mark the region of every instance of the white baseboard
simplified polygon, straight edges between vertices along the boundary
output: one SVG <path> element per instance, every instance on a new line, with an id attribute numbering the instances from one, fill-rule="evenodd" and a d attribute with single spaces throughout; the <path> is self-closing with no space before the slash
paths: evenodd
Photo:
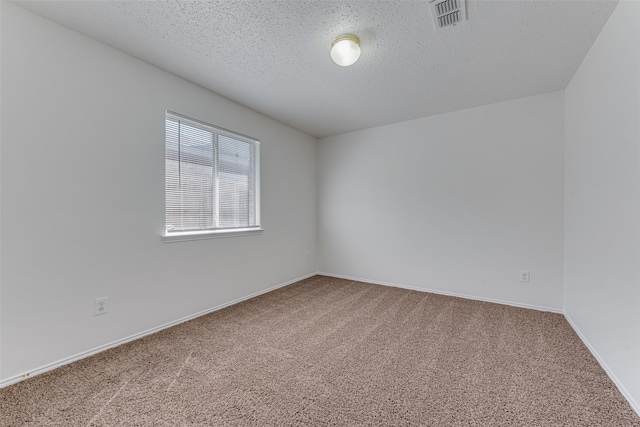
<path id="1" fill-rule="evenodd" d="M 16 375 L 0 381 L 0 388 L 8 386 L 32 377 L 85 358 L 154 333 L 224 308 L 269 292 L 319 274 L 315 272 L 286 282 L 285 282 L 214 307 L 196 313 L 156 327 L 141 332 L 77 354 L 37 368 L 23 374 Z"/>
<path id="2" fill-rule="evenodd" d="M 419 287 L 408 286 L 400 284 L 361 278 L 346 276 L 323 272 L 319 272 L 316 274 L 320 275 L 338 278 L 375 284 L 411 290 L 455 297 L 499 304 L 542 311 L 564 314 L 564 312 L 560 309 L 549 307 L 539 306 L 503 300 L 482 297 L 451 292 Z"/>
<path id="3" fill-rule="evenodd" d="M 576 333 L 595 358 L 606 373 L 618 389 L 628 402 L 634 411 L 640 416 L 640 405 L 633 397 L 599 354 L 593 345 L 588 340 L 578 327 L 569 314 L 565 312 L 564 315 L 566 319 Z"/>

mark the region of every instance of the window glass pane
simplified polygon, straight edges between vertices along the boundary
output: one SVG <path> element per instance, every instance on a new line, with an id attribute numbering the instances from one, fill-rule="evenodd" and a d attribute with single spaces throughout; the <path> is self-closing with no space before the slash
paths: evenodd
<path id="1" fill-rule="evenodd" d="M 252 217 L 250 212 L 253 207 L 251 201 L 253 174 L 251 169 L 252 147 L 245 142 L 220 135 L 219 140 L 218 173 L 220 206 L 219 204 L 220 227 L 227 228 L 250 226 Z"/>
<path id="2" fill-rule="evenodd" d="M 181 121 L 175 122 L 167 120 L 167 185 L 166 189 L 167 195 L 166 207 L 167 217 L 167 230 L 183 231 L 213 228 L 213 207 L 214 171 L 213 136 L 211 132 L 190 125 Z"/>

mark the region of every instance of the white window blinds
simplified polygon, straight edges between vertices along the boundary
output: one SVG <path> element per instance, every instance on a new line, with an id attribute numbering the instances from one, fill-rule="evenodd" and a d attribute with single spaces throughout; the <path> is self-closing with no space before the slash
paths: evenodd
<path id="1" fill-rule="evenodd" d="M 259 186 L 259 141 L 171 113 L 166 114 L 166 229 L 167 235 L 173 232 L 226 230 L 260 228 Z"/>

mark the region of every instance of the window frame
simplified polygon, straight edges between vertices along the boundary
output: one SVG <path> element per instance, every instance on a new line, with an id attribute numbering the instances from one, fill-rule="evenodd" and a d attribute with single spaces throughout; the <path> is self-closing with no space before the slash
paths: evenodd
<path id="1" fill-rule="evenodd" d="M 248 136 L 167 110 L 165 114 L 165 141 L 164 145 L 165 171 L 165 216 L 162 238 L 163 242 L 172 242 L 196 240 L 215 238 L 223 238 L 256 235 L 260 234 L 264 231 L 261 221 L 261 196 L 260 153 L 261 145 L 259 139 Z M 213 174 L 214 200 L 212 208 L 213 214 L 211 222 L 219 227 L 205 228 L 194 230 L 168 231 L 167 226 L 167 214 L 169 190 L 168 186 L 169 160 L 168 150 L 169 150 L 167 126 L 168 120 L 172 120 L 187 124 L 191 123 L 196 128 L 212 133 L 212 148 L 215 154 L 213 172 L 219 172 Z M 254 195 L 251 202 L 254 206 L 253 211 L 255 226 L 241 227 L 220 227 L 220 202 L 217 189 L 220 185 L 220 168 L 217 163 L 220 147 L 220 136 L 251 145 L 252 152 L 250 161 L 253 180 L 251 184 Z"/>

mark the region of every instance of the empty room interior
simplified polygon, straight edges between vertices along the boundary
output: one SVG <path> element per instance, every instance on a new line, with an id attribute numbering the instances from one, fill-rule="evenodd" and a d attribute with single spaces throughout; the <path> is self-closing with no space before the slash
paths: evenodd
<path id="1" fill-rule="evenodd" d="M 640 1 L 320 1 L 0 1 L 0 425 L 487 425 L 640 426 Z M 354 64 L 339 64 L 348 54 L 356 52 Z"/>

